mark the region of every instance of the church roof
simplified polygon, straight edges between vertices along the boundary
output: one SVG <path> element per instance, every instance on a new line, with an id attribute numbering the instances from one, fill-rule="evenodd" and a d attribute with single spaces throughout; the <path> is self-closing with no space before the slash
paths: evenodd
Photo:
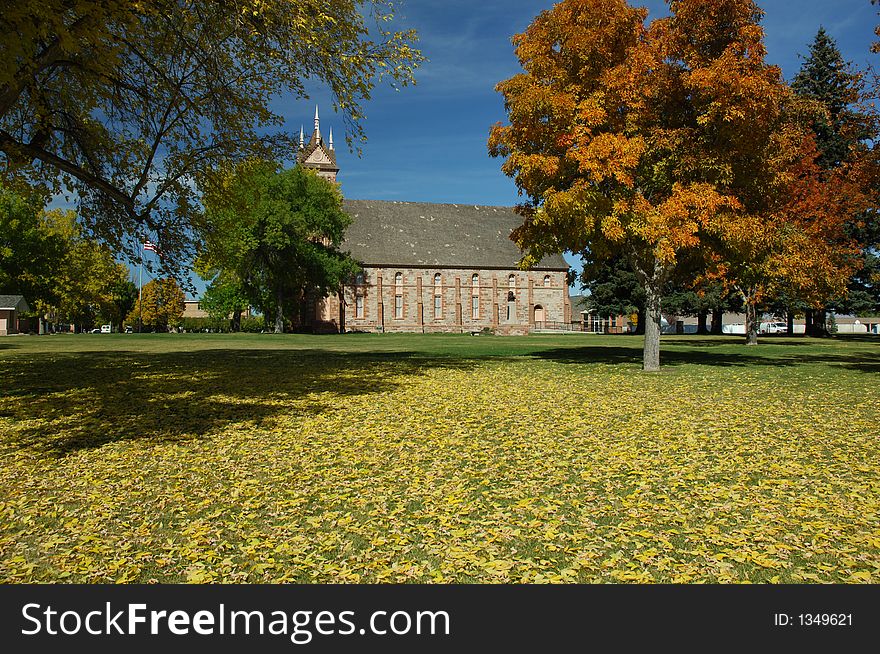
<path id="1" fill-rule="evenodd" d="M 366 265 L 516 269 L 522 254 L 519 249 L 509 238 L 511 231 L 522 223 L 522 218 L 509 207 L 479 206 L 474 205 L 362 200 L 344 200 L 344 208 L 354 220 L 347 231 L 342 250 L 348 250 L 355 259 Z M 568 270 L 569 266 L 560 254 L 546 257 L 533 269 L 556 270 Z"/>

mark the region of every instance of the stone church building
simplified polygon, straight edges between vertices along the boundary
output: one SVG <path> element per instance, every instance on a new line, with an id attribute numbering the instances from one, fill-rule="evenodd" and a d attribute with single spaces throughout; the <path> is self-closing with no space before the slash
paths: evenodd
<path id="1" fill-rule="evenodd" d="M 464 333 L 490 329 L 499 334 L 524 334 L 559 323 L 570 324 L 571 314 L 567 280 L 569 267 L 561 255 L 548 257 L 526 272 L 518 268 L 521 252 L 508 236 L 523 220 L 512 208 L 474 205 L 360 200 L 344 200 L 344 208 L 353 220 L 342 247 L 361 263 L 364 272 L 334 296 L 310 304 L 305 317 L 314 331 L 438 332 Z M 307 144 L 301 129 L 298 162 L 335 183 L 338 171 L 331 130 L 327 143 L 322 138 L 317 108 L 314 131 Z"/>

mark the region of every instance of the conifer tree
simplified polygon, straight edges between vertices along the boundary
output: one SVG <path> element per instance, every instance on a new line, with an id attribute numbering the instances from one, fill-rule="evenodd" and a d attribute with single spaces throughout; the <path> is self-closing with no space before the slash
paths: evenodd
<path id="1" fill-rule="evenodd" d="M 843 58 L 835 41 L 821 26 L 810 48 L 810 52 L 792 83 L 792 87 L 799 96 L 813 100 L 821 104 L 827 115 L 818 116 L 813 122 L 817 145 L 820 151 L 818 162 L 823 169 L 831 169 L 842 165 L 849 157 L 851 148 L 865 136 L 864 119 L 851 109 L 852 105 L 859 100 L 860 77 Z"/>
<path id="2" fill-rule="evenodd" d="M 812 123 L 819 152 L 817 163 L 822 170 L 838 169 L 853 159 L 853 150 L 859 147 L 860 142 L 870 136 L 869 118 L 854 109 L 860 99 L 861 85 L 860 75 L 843 58 L 835 41 L 824 29 L 820 27 L 799 72 L 793 80 L 792 87 L 799 96 L 816 102 L 821 110 Z M 855 305 L 843 298 L 828 298 L 830 304 L 835 304 L 837 308 L 851 309 L 864 307 L 864 291 L 858 273 L 850 283 L 850 292 L 854 293 Z M 808 333 L 815 336 L 827 335 L 825 327 L 828 305 L 814 310 L 806 308 Z M 867 232 L 863 233 L 863 221 L 854 216 L 847 229 L 848 235 L 864 245 Z M 864 249 L 862 270 L 870 261 L 869 247 Z"/>

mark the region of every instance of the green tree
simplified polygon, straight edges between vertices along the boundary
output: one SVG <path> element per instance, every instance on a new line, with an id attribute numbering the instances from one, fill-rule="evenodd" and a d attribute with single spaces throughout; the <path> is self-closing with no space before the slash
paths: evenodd
<path id="1" fill-rule="evenodd" d="M 582 287 L 590 292 L 586 301 L 587 307 L 603 318 L 612 316 L 638 314 L 635 333 L 644 335 L 644 320 L 645 300 L 644 291 L 638 277 L 624 257 L 615 257 L 605 261 L 593 263 L 585 263 L 581 276 Z"/>
<path id="2" fill-rule="evenodd" d="M 128 268 L 117 262 L 108 246 L 86 236 L 74 211 L 51 210 L 43 215 L 43 229 L 48 233 L 56 236 L 64 242 L 64 255 L 56 264 L 53 274 L 53 300 L 38 302 L 40 312 L 52 314 L 57 322 L 70 322 L 81 328 L 91 327 L 99 317 L 116 318 L 114 322 L 118 325 L 119 314 L 115 293 L 117 288 L 128 280 Z"/>
<path id="3" fill-rule="evenodd" d="M 248 307 L 248 298 L 237 279 L 231 274 L 218 274 L 208 286 L 200 301 L 200 305 L 214 321 L 221 321 L 230 320 L 230 329 L 235 332 L 241 331 L 241 315 Z"/>
<path id="4" fill-rule="evenodd" d="M 109 285 L 110 302 L 103 309 L 102 317 L 112 324 L 121 328 L 126 318 L 133 310 L 137 301 L 138 295 L 138 289 L 136 284 L 127 277 L 123 279 L 118 278 Z"/>
<path id="5" fill-rule="evenodd" d="M 66 244 L 63 238 L 46 230 L 43 220 L 42 204 L 33 197 L 26 197 L 0 186 L 0 294 L 22 294 L 32 307 L 36 307 L 39 302 L 50 303 L 57 299 L 55 273 L 65 254 Z"/>
<path id="6" fill-rule="evenodd" d="M 356 274 L 358 266 L 350 257 L 338 250 L 351 219 L 342 209 L 342 197 L 336 185 L 299 166 L 278 173 L 276 165 L 263 162 L 248 162 L 232 168 L 223 169 L 209 179 L 205 193 L 204 246 L 196 266 L 204 270 L 216 270 L 238 281 L 248 301 L 268 318 L 273 316 L 275 333 L 284 332 L 285 320 L 302 324 L 302 306 L 307 297 L 323 298 L 339 289 L 342 283 Z"/>
<path id="7" fill-rule="evenodd" d="M 62 182 L 75 189 L 92 233 L 134 259 L 139 255 L 131 237 L 145 232 L 162 247 L 166 269 L 186 261 L 193 246 L 189 221 L 197 202 L 192 183 L 201 173 L 228 159 L 239 161 L 249 157 L 280 158 L 291 151 L 291 139 L 283 131 L 283 118 L 271 108 L 271 101 L 283 93 L 306 98 L 306 80 L 326 83 L 348 126 L 349 143 L 363 141 L 363 105 L 378 82 L 407 86 L 421 60 L 414 30 L 389 30 L 398 3 L 387 0 L 106 0 L 23 0 L 5 3 L 0 18 L 0 145 L 4 175 L 58 188 Z"/>
<path id="8" fill-rule="evenodd" d="M 182 324 L 185 305 L 185 296 L 183 291 L 173 278 L 154 279 L 143 286 L 141 295 L 125 322 L 131 325 L 138 325 L 151 328 L 157 331 L 166 331 L 170 328 L 175 328 Z"/>

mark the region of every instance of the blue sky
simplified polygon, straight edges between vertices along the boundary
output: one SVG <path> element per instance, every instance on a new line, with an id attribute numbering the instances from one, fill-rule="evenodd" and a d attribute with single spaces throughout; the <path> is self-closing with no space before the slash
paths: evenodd
<path id="1" fill-rule="evenodd" d="M 488 157 L 486 143 L 490 125 L 505 120 L 502 101 L 493 86 L 520 71 L 509 38 L 524 29 L 539 12 L 552 6 L 550 1 L 526 0 L 407 0 L 399 6 L 400 26 L 416 28 L 420 35 L 420 47 L 429 60 L 417 73 L 418 85 L 396 91 L 379 87 L 365 108 L 367 141 L 360 159 L 345 148 L 343 119 L 334 115 L 329 94 L 318 86 L 309 99 L 280 98 L 274 108 L 285 117 L 287 129 L 297 135 L 302 124 L 310 134 L 316 104 L 320 105 L 323 135 L 333 126 L 343 194 L 351 198 L 513 206 L 518 198 L 514 183 L 500 172 L 501 161 Z M 845 58 L 860 66 L 880 56 L 868 53 L 878 19 L 877 10 L 868 0 L 765 0 L 758 3 L 766 12 L 764 23 L 769 63 L 780 65 L 787 80 L 794 77 L 820 25 L 836 40 Z M 666 13 L 666 3 L 655 0 L 644 2 L 652 18 Z"/>
<path id="2" fill-rule="evenodd" d="M 362 158 L 348 152 L 343 143 L 343 122 L 332 111 L 329 95 L 319 89 L 309 100 L 280 101 L 275 107 L 286 117 L 288 129 L 298 133 L 301 123 L 310 133 L 315 102 L 321 105 L 322 133 L 333 125 L 343 193 L 350 198 L 509 205 L 518 201 L 515 186 L 500 170 L 501 161 L 487 156 L 486 141 L 491 124 L 505 119 L 501 97 L 493 90 L 496 83 L 520 71 L 509 39 L 551 3 L 531 0 L 447 0 L 435 2 L 408 0 L 401 6 L 402 24 L 418 29 L 424 54 L 430 59 L 417 74 L 418 84 L 396 92 L 382 87 L 365 107 L 367 140 Z M 806 54 L 820 24 L 838 43 L 845 58 L 861 65 L 874 56 L 868 52 L 878 18 L 869 0 L 802 0 L 798 2 L 766 0 L 760 4 L 767 14 L 764 21 L 769 62 L 780 65 L 787 80 L 792 78 L 801 65 L 798 54 Z M 652 17 L 665 12 L 665 2 L 644 2 Z"/>

